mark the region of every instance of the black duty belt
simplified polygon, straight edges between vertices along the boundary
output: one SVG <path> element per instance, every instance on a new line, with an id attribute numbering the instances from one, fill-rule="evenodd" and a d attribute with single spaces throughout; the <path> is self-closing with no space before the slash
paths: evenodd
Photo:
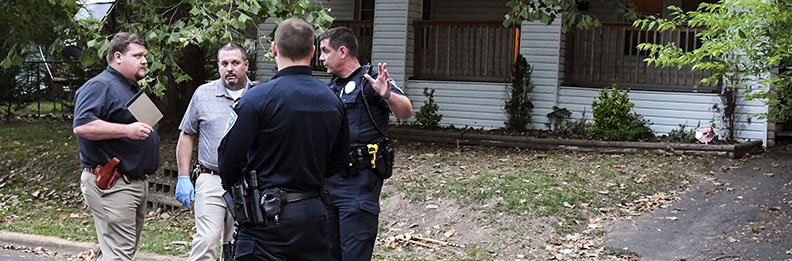
<path id="1" fill-rule="evenodd" d="M 201 173 L 205 173 L 215 175 L 219 175 L 219 172 L 206 167 L 202 165 L 199 165 L 200 171 Z"/>
<path id="2" fill-rule="evenodd" d="M 315 198 L 319 197 L 319 193 L 317 192 L 286 192 L 286 203 L 290 203 L 303 200 Z"/>

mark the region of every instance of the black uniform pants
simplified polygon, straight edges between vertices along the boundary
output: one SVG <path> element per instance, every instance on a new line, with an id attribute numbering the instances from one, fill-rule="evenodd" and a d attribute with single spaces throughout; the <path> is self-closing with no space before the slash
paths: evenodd
<path id="1" fill-rule="evenodd" d="M 277 224 L 273 219 L 268 219 L 268 224 L 261 226 L 244 226 L 239 228 L 235 249 L 235 260 L 331 260 L 327 231 L 327 213 L 324 205 L 318 197 L 284 204 Z"/>

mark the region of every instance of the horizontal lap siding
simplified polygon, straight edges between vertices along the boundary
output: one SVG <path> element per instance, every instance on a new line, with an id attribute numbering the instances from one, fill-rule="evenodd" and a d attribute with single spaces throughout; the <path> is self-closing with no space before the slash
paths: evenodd
<path id="1" fill-rule="evenodd" d="M 640 114 L 653 123 L 650 127 L 659 135 L 665 134 L 674 129 L 680 124 L 685 124 L 690 128 L 700 124 L 706 124 L 714 119 L 717 126 L 724 126 L 719 113 L 715 112 L 712 108 L 714 104 L 721 104 L 719 94 L 703 93 L 679 93 L 644 91 L 630 91 L 630 100 L 635 104 L 634 111 Z M 573 112 L 572 118 L 580 118 L 584 110 L 589 121 L 593 116 L 591 105 L 595 98 L 599 96 L 599 89 L 561 86 L 559 96 L 559 107 L 565 108 Z M 741 100 L 739 108 L 738 137 L 743 140 L 761 140 L 766 141 L 766 120 L 752 119 L 750 124 L 747 120 L 751 114 L 766 112 L 766 107 L 759 101 L 747 101 Z"/>
<path id="2" fill-rule="evenodd" d="M 329 13 L 335 20 L 354 20 L 355 0 L 314 0 L 312 2 L 326 9 L 330 9 Z M 270 47 L 269 43 L 260 40 L 256 50 L 258 59 L 256 62 L 256 80 L 263 82 L 268 80 L 278 71 L 274 61 L 267 61 L 262 57 L 269 51 Z M 270 17 L 263 23 L 259 27 L 259 38 L 269 35 L 274 30 L 276 26 L 274 17 Z"/>
<path id="3" fill-rule="evenodd" d="M 533 127 L 539 129 L 547 129 L 548 118 L 545 116 L 552 111 L 552 107 L 556 105 L 560 61 L 561 33 L 560 20 L 548 25 L 541 23 L 533 23 L 523 22 L 521 26 L 520 49 L 520 54 L 524 56 L 528 63 L 532 68 L 531 80 L 534 86 L 532 100 L 534 107 L 532 113 Z"/>
<path id="4" fill-rule="evenodd" d="M 424 88 L 435 89 L 434 98 L 439 107 L 439 113 L 444 116 L 440 124 L 444 126 L 453 125 L 457 127 L 469 127 L 489 129 L 502 127 L 506 118 L 503 109 L 506 83 L 484 83 L 410 80 L 409 84 L 413 94 L 409 96 L 413 103 L 414 112 L 417 113 L 427 100 L 423 93 Z M 414 116 L 408 121 L 415 121 Z"/>
<path id="5" fill-rule="evenodd" d="M 265 20 L 266 21 L 259 26 L 259 44 L 257 44 L 257 56 L 255 77 L 257 81 L 262 82 L 268 81 L 272 76 L 276 73 L 277 69 L 275 62 L 270 60 L 265 60 L 265 56 L 267 52 L 269 52 L 270 47 L 269 43 L 262 39 L 271 33 L 276 27 L 275 19 L 271 17 Z"/>
<path id="6" fill-rule="evenodd" d="M 372 47 L 372 64 L 383 63 L 387 63 L 389 72 L 392 77 L 401 86 L 405 86 L 409 94 L 410 87 L 405 85 L 407 74 L 407 67 L 406 60 L 408 39 L 407 36 L 407 23 L 408 11 L 410 4 L 407 0 L 377 0 L 375 6 L 374 29 Z"/>

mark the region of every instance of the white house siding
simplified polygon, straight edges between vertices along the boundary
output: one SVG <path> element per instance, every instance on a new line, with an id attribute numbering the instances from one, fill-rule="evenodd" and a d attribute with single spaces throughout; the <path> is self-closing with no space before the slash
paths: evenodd
<path id="1" fill-rule="evenodd" d="M 634 111 L 653 123 L 650 127 L 658 135 L 665 134 L 683 124 L 692 129 L 699 124 L 706 124 L 714 120 L 717 126 L 724 126 L 720 114 L 712 109 L 714 104 L 722 104 L 718 94 L 708 93 L 688 93 L 645 91 L 631 91 L 629 98 L 635 104 Z M 562 86 L 559 91 L 559 101 L 558 106 L 573 112 L 572 118 L 580 119 L 584 111 L 586 119 L 591 120 L 593 116 L 591 105 L 595 98 L 599 96 L 600 89 Z M 765 120 L 752 119 L 750 124 L 747 118 L 752 114 L 764 112 L 766 108 L 761 102 L 741 100 L 739 105 L 738 138 L 742 140 L 761 140 L 767 143 L 767 133 Z"/>
<path id="2" fill-rule="evenodd" d="M 257 49 L 256 74 L 256 80 L 260 82 L 264 82 L 269 80 L 277 71 L 274 61 L 268 60 L 264 58 L 266 54 L 270 51 L 271 44 L 264 39 L 273 31 L 276 26 L 275 19 L 271 17 L 271 18 L 266 19 L 266 21 L 259 26 L 258 41 Z"/>
<path id="3" fill-rule="evenodd" d="M 378 0 L 375 5 L 374 26 L 372 49 L 372 64 L 387 62 L 390 75 L 396 80 L 399 85 L 409 88 L 410 87 L 405 85 L 407 77 L 406 70 L 406 60 L 408 41 L 408 17 L 410 5 L 408 0 Z"/>
<path id="4" fill-rule="evenodd" d="M 430 21 L 502 21 L 508 9 L 507 9 L 505 0 L 491 0 L 487 1 L 475 0 L 432 0 L 430 10 Z"/>
<path id="5" fill-rule="evenodd" d="M 469 127 L 489 129 L 503 127 L 506 119 L 504 108 L 505 89 L 508 84 L 504 83 L 462 82 L 410 80 L 409 84 L 414 94 L 410 96 L 416 113 L 428 99 L 423 95 L 423 88 L 435 89 L 434 98 L 439 107 L 439 113 L 443 115 L 441 125 L 447 126 L 452 124 L 457 127 Z M 414 117 L 409 121 L 415 121 Z"/>
<path id="6" fill-rule="evenodd" d="M 330 9 L 329 14 L 333 17 L 338 20 L 355 20 L 356 15 L 355 10 L 356 0 L 314 0 L 311 2 L 317 3 L 326 9 Z"/>
<path id="7" fill-rule="evenodd" d="M 561 36 L 562 38 L 560 19 L 556 19 L 554 23 L 549 26 L 545 24 L 536 22 L 522 22 L 521 27 L 520 52 L 526 59 L 528 63 L 533 69 L 531 77 L 534 86 L 532 100 L 534 107 L 532 113 L 533 127 L 537 129 L 546 129 L 548 121 L 546 115 L 552 111 L 552 107 L 556 105 L 560 69 L 561 43 Z"/>
<path id="8" fill-rule="evenodd" d="M 265 60 L 263 57 L 270 50 L 270 44 L 262 39 L 271 33 L 276 28 L 275 19 L 271 17 L 267 19 L 264 23 L 259 26 L 259 48 L 256 50 L 258 59 L 256 62 L 256 80 L 263 82 L 269 80 L 277 71 L 277 69 L 274 61 Z M 355 16 L 355 0 L 314 0 L 312 2 L 321 6 L 325 9 L 330 9 L 329 14 L 337 20 L 353 20 Z"/>

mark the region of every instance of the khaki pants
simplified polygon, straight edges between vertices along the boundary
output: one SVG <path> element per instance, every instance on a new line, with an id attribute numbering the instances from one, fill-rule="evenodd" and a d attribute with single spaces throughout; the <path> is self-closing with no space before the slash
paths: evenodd
<path id="1" fill-rule="evenodd" d="M 146 199 L 148 187 L 147 180 L 131 180 L 130 185 L 119 179 L 113 187 L 107 190 L 100 190 L 95 183 L 95 176 L 92 172 L 83 170 L 81 176 L 80 187 L 86 203 L 93 214 L 97 236 L 100 248 L 99 260 L 134 260 L 144 223 L 146 211 Z"/>
<path id="2" fill-rule="evenodd" d="M 222 196 L 225 191 L 222 187 L 220 176 L 203 173 L 196 180 L 195 200 L 194 205 L 195 211 L 196 233 L 192 242 L 192 248 L 189 260 L 216 260 L 219 246 L 221 242 L 225 244 L 232 240 L 233 230 L 233 220 L 227 210 L 225 202 Z"/>

